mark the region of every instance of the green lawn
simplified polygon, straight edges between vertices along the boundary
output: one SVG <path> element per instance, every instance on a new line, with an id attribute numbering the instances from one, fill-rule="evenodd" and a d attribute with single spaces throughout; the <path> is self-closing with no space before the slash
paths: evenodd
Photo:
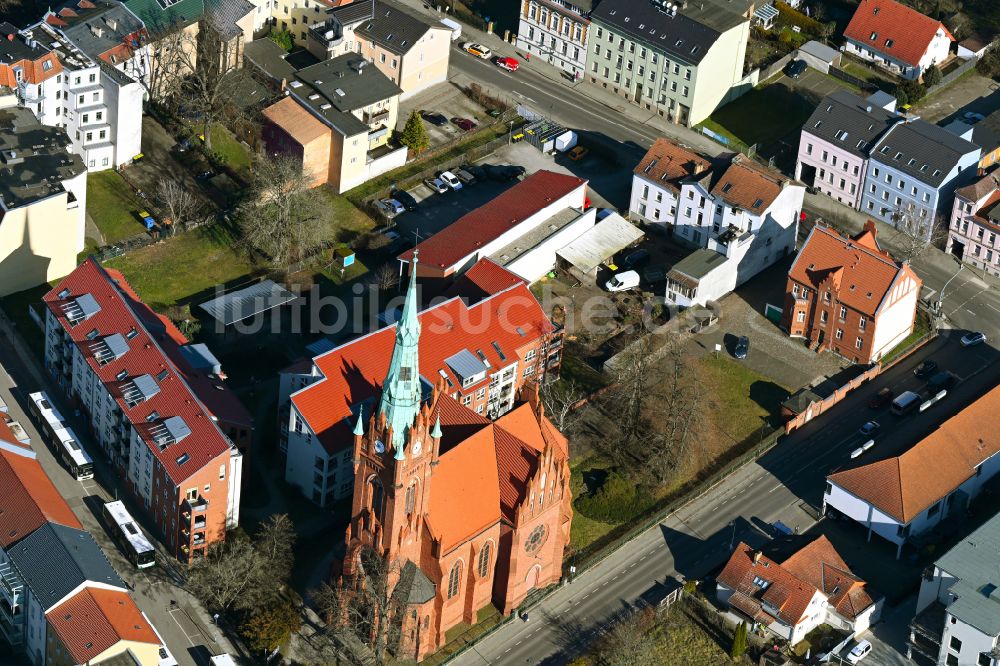
<path id="1" fill-rule="evenodd" d="M 813 105 L 784 84 L 784 79 L 775 84 L 759 87 L 719 109 L 708 119 L 702 122 L 702 126 L 747 146 L 769 144 L 799 131 L 813 110 Z"/>
<path id="2" fill-rule="evenodd" d="M 575 510 L 571 528 L 571 548 L 578 552 L 585 548 L 614 528 L 615 524 L 607 523 L 589 518 Z M 588 458 L 571 464 L 571 493 L 575 498 L 588 492 L 583 476 L 592 469 L 603 470 L 608 466 L 596 458 Z"/>
<path id="3" fill-rule="evenodd" d="M 755 372 L 745 365 L 726 356 L 717 356 L 711 354 L 700 359 L 701 369 L 700 376 L 704 381 L 706 399 L 709 404 L 704 411 L 711 414 L 717 426 L 736 442 L 741 441 L 759 429 L 768 419 L 773 425 L 780 411 L 781 402 L 790 395 L 788 389 Z"/>
<path id="4" fill-rule="evenodd" d="M 235 137 L 232 133 L 220 125 L 214 125 L 211 130 L 212 152 L 216 153 L 221 161 L 238 173 L 244 174 L 249 171 L 251 156 L 249 152 Z"/>
<path id="5" fill-rule="evenodd" d="M 880 360 L 884 368 L 894 361 L 897 357 L 910 350 L 911 347 L 922 338 L 931 332 L 932 326 L 928 316 L 924 311 L 918 309 L 913 332 L 902 341 Z"/>
<path id="6" fill-rule="evenodd" d="M 569 355 L 564 352 L 560 372 L 560 380 L 574 381 L 581 390 L 588 395 L 606 386 L 609 382 L 605 376 L 575 356 Z"/>
<path id="7" fill-rule="evenodd" d="M 218 224 L 182 234 L 107 262 L 108 266 L 120 270 L 143 299 L 157 310 L 170 306 L 189 296 L 250 273 L 253 268 L 248 258 L 234 248 L 237 241 Z"/>
<path id="8" fill-rule="evenodd" d="M 112 244 L 126 238 L 143 233 L 144 227 L 137 214 L 146 205 L 134 194 L 129 186 L 115 170 L 107 170 L 89 174 L 87 181 L 87 210 L 104 237 L 105 244 Z"/>

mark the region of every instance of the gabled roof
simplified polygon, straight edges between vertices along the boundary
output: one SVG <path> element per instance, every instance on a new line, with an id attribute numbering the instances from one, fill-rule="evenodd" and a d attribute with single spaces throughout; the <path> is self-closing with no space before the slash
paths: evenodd
<path id="1" fill-rule="evenodd" d="M 877 141 L 870 150 L 870 159 L 899 171 L 935 188 L 940 187 L 964 155 L 981 152 L 978 146 L 943 128 L 918 118 L 893 124 Z"/>
<path id="2" fill-rule="evenodd" d="M 160 646 L 160 640 L 149 622 L 129 595 L 123 591 L 94 588 L 86 588 L 47 613 L 48 622 L 75 663 L 86 664 L 121 641 L 144 643 Z"/>
<path id="3" fill-rule="evenodd" d="M 156 36 L 186 27 L 198 21 L 205 12 L 204 0 L 124 0 L 125 5 L 142 21 L 149 32 Z"/>
<path id="4" fill-rule="evenodd" d="M 875 142 L 899 117 L 895 114 L 878 105 L 844 90 L 839 90 L 823 98 L 803 127 L 803 132 L 833 144 L 857 157 L 867 158 L 868 150 Z"/>
<path id="5" fill-rule="evenodd" d="M 97 59 L 123 45 L 129 46 L 130 38 L 144 31 L 141 21 L 122 4 L 108 0 L 72 0 L 52 9 L 54 13 L 49 15 L 62 19 L 57 24 L 66 36 L 78 49 L 91 58 Z M 139 42 L 135 41 L 135 46 L 139 46 Z"/>
<path id="6" fill-rule="evenodd" d="M 395 4 L 376 0 L 374 4 L 374 17 L 363 21 L 356 27 L 356 33 L 365 37 L 390 52 L 402 55 L 408 53 L 419 40 L 431 29 L 431 25 Z M 352 2 L 345 7 L 361 4 L 371 7 L 370 2 Z M 440 25 L 435 25 L 440 29 L 447 29 Z"/>
<path id="7" fill-rule="evenodd" d="M 474 303 L 519 284 L 527 284 L 524 279 L 496 263 L 491 258 L 482 258 L 467 271 L 460 275 L 444 293 L 445 298 L 458 296 L 470 303 Z"/>
<path id="8" fill-rule="evenodd" d="M 306 146 L 311 142 L 316 139 L 329 134 L 329 128 L 312 114 L 302 105 L 290 96 L 283 98 L 274 104 L 263 109 L 262 114 L 266 119 L 278 126 L 302 146 Z"/>
<path id="9" fill-rule="evenodd" d="M 1000 173 L 993 172 L 968 185 L 957 189 L 955 195 L 975 203 L 991 195 L 1000 190 Z"/>
<path id="10" fill-rule="evenodd" d="M 889 56 L 896 60 L 917 67 L 938 30 L 944 30 L 950 39 L 954 39 L 941 22 L 935 20 L 893 0 L 862 0 L 844 32 L 844 37 L 862 44 L 872 50 Z"/>
<path id="11" fill-rule="evenodd" d="M 717 577 L 717 582 L 752 600 L 750 607 L 738 606 L 739 610 L 753 617 L 759 612 L 770 614 L 789 626 L 795 626 L 801 621 L 810 602 L 818 590 L 811 585 L 799 579 L 770 558 L 741 542 L 737 547 L 721 573 Z M 770 609 L 761 609 L 762 602 L 769 605 Z M 754 562 L 755 555 L 759 558 Z"/>
<path id="12" fill-rule="evenodd" d="M 872 605 L 874 601 L 866 589 L 866 583 L 854 574 L 825 535 L 820 536 L 782 562 L 781 566 L 793 575 L 823 592 L 829 602 L 843 618 L 853 621 L 857 615 Z"/>
<path id="13" fill-rule="evenodd" d="M 752 214 L 761 215 L 768 209 L 790 181 L 786 178 L 755 163 L 741 155 L 737 154 L 712 187 L 711 193 L 715 199 L 724 201 L 728 204 L 740 207 Z"/>
<path id="14" fill-rule="evenodd" d="M 711 168 L 710 161 L 696 153 L 681 147 L 664 138 L 658 138 L 635 168 L 633 173 L 658 184 L 664 185 L 676 192 L 679 191 L 680 181 L 701 174 Z"/>
<path id="15" fill-rule="evenodd" d="M 829 475 L 828 480 L 902 523 L 907 524 L 925 510 L 948 495 L 976 473 L 976 467 L 1000 451 L 1000 439 L 993 425 L 995 414 L 1000 413 L 1000 387 L 995 387 L 963 410 L 943 423 L 933 432 L 902 455 Z"/>
<path id="16" fill-rule="evenodd" d="M 213 379 L 187 364 L 179 347 L 188 341 L 169 321 L 159 317 L 141 302 L 121 274 L 106 270 L 91 257 L 44 296 L 45 303 L 79 349 L 85 359 L 172 480 L 178 484 L 228 452 L 233 446 L 212 418 L 251 420 L 234 398 L 223 401 L 221 394 L 228 392 L 218 378 Z M 97 361 L 95 340 L 116 333 L 126 338 L 129 348 L 125 354 L 102 365 Z M 99 306 L 97 312 L 73 326 L 69 323 L 65 309 L 75 298 L 91 297 Z M 165 420 L 172 417 L 182 418 L 191 434 L 178 441 L 160 439 Z M 193 386 L 200 386 L 201 394 L 214 400 L 217 414 L 198 398 Z M 144 398 L 139 401 L 137 388 Z M 93 340 L 87 337 L 96 330 Z"/>
<path id="17" fill-rule="evenodd" d="M 903 268 L 878 246 L 873 225 L 854 238 L 843 236 L 833 229 L 818 224 L 811 232 L 789 271 L 789 277 L 796 282 L 816 289 L 832 274 L 838 288 L 836 297 L 841 303 L 862 314 L 874 316 L 887 293 L 892 287 Z"/>
<path id="18" fill-rule="evenodd" d="M 56 604 L 81 585 L 87 582 L 100 583 L 122 589 L 126 587 L 91 535 L 83 530 L 47 522 L 7 551 L 18 572 L 46 613 Z"/>
<path id="19" fill-rule="evenodd" d="M 19 452 L 0 448 L 0 547 L 7 549 L 48 522 L 56 523 L 82 530 L 81 524 L 30 450 Z M 0 438 L 4 437 L 5 424 L 0 419 Z"/>
<path id="20" fill-rule="evenodd" d="M 587 181 L 578 177 L 540 169 L 484 205 L 466 214 L 444 229 L 419 244 L 420 262 L 425 266 L 432 266 L 442 269 L 448 269 L 520 224 L 558 199 L 585 185 Z M 400 260 L 408 261 L 413 255 L 412 248 L 399 256 Z"/>
<path id="21" fill-rule="evenodd" d="M 205 16 L 223 39 L 232 39 L 242 34 L 242 29 L 237 23 L 255 10 L 255 6 L 247 0 L 204 0 Z"/>
<path id="22" fill-rule="evenodd" d="M 997 554 L 1000 550 L 1000 513 L 987 521 L 968 536 L 960 541 L 934 563 L 949 575 L 943 579 L 954 599 L 947 609 L 949 614 L 978 629 L 988 636 L 1000 636 L 1000 569 L 997 565 Z"/>
<path id="23" fill-rule="evenodd" d="M 481 351 L 490 368 L 501 368 L 515 361 L 520 348 L 537 343 L 541 336 L 550 332 L 553 327 L 526 285 L 522 283 L 468 306 L 459 298 L 454 298 L 422 311 L 418 316 L 421 328 L 419 351 L 420 375 L 432 385 L 445 376 L 449 391 L 458 390 L 463 384 L 445 360 L 464 349 L 476 355 Z M 292 395 L 292 403 L 331 455 L 350 441 L 352 408 L 378 395 L 387 372 L 395 338 L 395 325 L 391 325 L 351 341 L 315 358 L 314 363 L 324 378 Z M 461 390 L 473 390 L 489 381 L 488 377 Z"/>
<path id="24" fill-rule="evenodd" d="M 18 84 L 13 68 L 17 67 L 21 69 L 22 81 L 33 84 L 38 84 L 61 73 L 64 69 L 62 63 L 56 55 L 38 43 L 30 45 L 25 37 L 20 34 L 17 27 L 8 22 L 0 22 L 0 86 L 16 88 Z"/>

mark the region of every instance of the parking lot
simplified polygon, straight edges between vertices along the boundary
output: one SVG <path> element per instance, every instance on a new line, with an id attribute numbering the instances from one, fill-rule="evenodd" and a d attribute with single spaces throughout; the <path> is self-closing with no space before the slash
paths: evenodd
<path id="1" fill-rule="evenodd" d="M 456 117 L 470 119 L 478 125 L 494 121 L 486 114 L 486 110 L 467 96 L 453 83 L 446 81 L 431 87 L 406 100 L 400 101 L 396 131 L 401 132 L 413 110 L 439 113 L 448 121 L 441 126 L 425 120 L 424 124 L 429 140 L 429 148 L 434 148 L 454 140 L 465 132 L 450 121 Z"/>

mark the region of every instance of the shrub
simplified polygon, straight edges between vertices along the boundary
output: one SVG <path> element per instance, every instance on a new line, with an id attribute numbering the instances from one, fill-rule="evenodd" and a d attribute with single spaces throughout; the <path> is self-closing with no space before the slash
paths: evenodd
<path id="1" fill-rule="evenodd" d="M 982 75 L 987 77 L 994 78 L 1000 75 L 1000 49 L 990 48 L 976 64 L 977 71 Z"/>
<path id="2" fill-rule="evenodd" d="M 780 21 L 785 24 L 798 26 L 803 32 L 807 32 L 813 35 L 821 35 L 823 32 L 823 24 L 816 20 L 794 9 L 787 4 L 779 0 L 773 3 L 775 8 L 779 13 Z"/>
<path id="3" fill-rule="evenodd" d="M 905 80 L 898 84 L 893 93 L 900 104 L 914 104 L 923 99 L 926 94 L 926 87 L 922 84 L 916 81 L 910 80 Z"/>
<path id="4" fill-rule="evenodd" d="M 287 30 L 282 30 L 278 31 L 271 31 L 268 36 L 273 41 L 285 51 L 290 52 L 294 47 L 294 41 L 291 32 Z"/>
<path id="5" fill-rule="evenodd" d="M 610 523 L 620 523 L 627 522 L 647 509 L 654 501 L 645 489 L 616 470 L 608 475 L 601 486 L 593 493 L 580 496 L 575 500 L 575 506 L 580 513 L 592 519 Z"/>
<path id="6" fill-rule="evenodd" d="M 936 65 L 932 64 L 925 71 L 923 75 L 923 82 L 928 87 L 934 86 L 940 83 L 942 79 L 942 74 L 940 70 Z"/>

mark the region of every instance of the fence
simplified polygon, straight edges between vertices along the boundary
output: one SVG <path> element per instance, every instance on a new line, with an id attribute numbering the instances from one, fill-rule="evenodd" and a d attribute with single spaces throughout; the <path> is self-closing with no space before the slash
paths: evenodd
<path id="1" fill-rule="evenodd" d="M 791 416 L 784 426 L 786 434 L 804 425 L 837 404 L 855 389 L 878 376 L 883 368 L 878 364 L 873 364 L 870 368 L 842 385 L 837 387 L 826 397 L 817 396 L 818 400 L 809 403 L 797 414 Z"/>
<path id="2" fill-rule="evenodd" d="M 980 58 L 977 56 L 967 60 L 961 65 L 942 77 L 941 81 L 936 85 L 928 87 L 926 94 L 928 96 L 933 94 L 949 85 L 972 69 L 975 68 Z"/>
<path id="3" fill-rule="evenodd" d="M 866 92 L 873 92 L 879 89 L 878 86 L 858 77 L 854 76 L 839 68 L 831 66 L 828 73 L 835 78 L 839 79 L 857 87 Z"/>
<path id="4" fill-rule="evenodd" d="M 766 68 L 760 71 L 759 81 L 763 82 L 782 72 L 786 65 L 797 55 L 797 51 L 792 51 L 779 59 Z"/>

